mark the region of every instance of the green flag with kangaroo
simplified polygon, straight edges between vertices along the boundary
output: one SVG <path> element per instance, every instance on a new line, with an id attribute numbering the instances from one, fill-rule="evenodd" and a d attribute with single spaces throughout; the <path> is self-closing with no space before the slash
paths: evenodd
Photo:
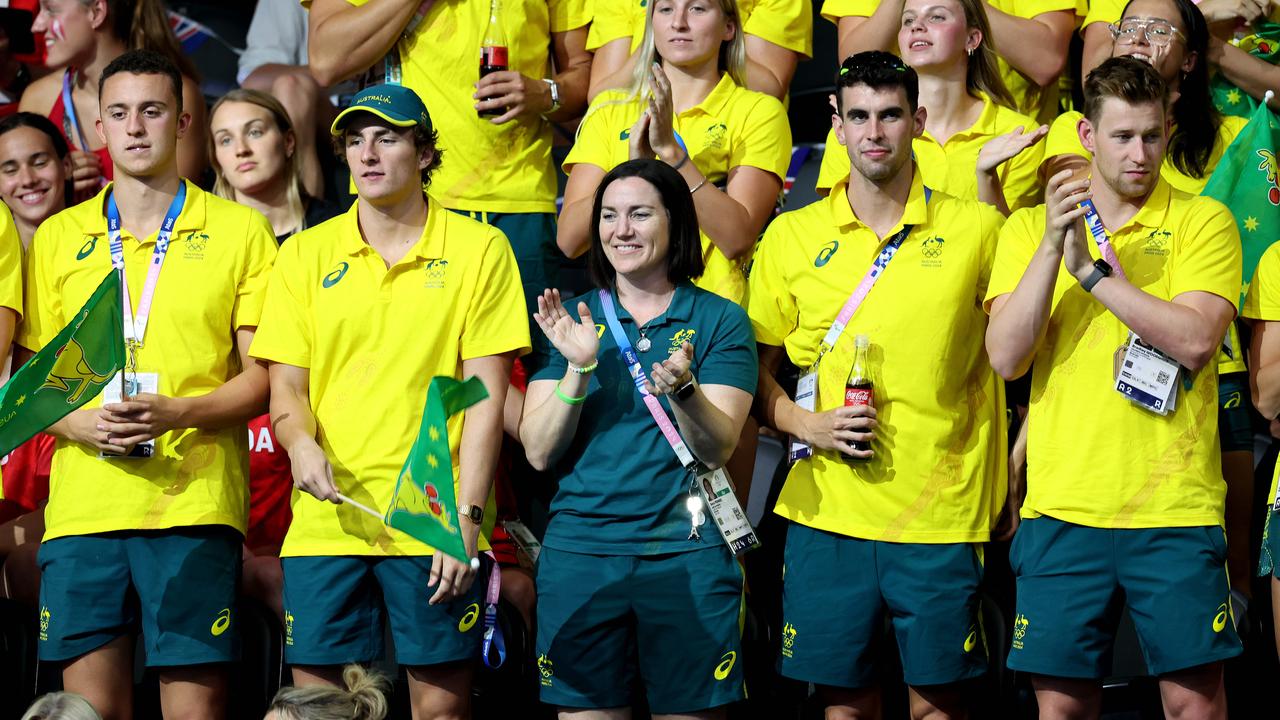
<path id="1" fill-rule="evenodd" d="M 0 456 L 7 454 L 33 436 L 98 396 L 102 389 L 124 366 L 120 277 L 113 269 L 106 277 L 69 324 L 50 342 L 25 363 L 0 390 Z"/>

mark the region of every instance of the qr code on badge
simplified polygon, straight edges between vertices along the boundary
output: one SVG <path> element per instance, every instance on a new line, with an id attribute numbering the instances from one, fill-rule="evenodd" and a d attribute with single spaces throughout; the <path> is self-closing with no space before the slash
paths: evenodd
<path id="1" fill-rule="evenodd" d="M 1161 385 L 1168 384 L 1170 377 L 1169 373 L 1165 371 L 1159 371 L 1157 377 L 1157 383 Z"/>

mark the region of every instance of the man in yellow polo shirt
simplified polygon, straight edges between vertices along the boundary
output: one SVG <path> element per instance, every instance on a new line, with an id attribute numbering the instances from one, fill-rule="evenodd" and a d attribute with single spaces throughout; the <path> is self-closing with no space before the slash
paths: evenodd
<path id="1" fill-rule="evenodd" d="M 990 206 L 927 189 L 911 156 L 911 141 L 923 131 L 924 110 L 917 107 L 916 73 L 889 53 L 872 51 L 846 59 L 836 80 L 841 119 L 835 127 L 855 170 L 826 199 L 775 219 L 762 241 L 752 273 L 748 307 L 761 353 L 759 404 L 766 423 L 813 448 L 790 469 L 775 511 L 791 520 L 786 545 L 781 673 L 819 686 L 828 710 L 871 713 L 879 704 L 873 662 L 885 615 L 891 616 L 914 704 L 955 715 L 963 710 L 960 682 L 985 672 L 987 649 L 978 621 L 978 587 L 983 572 L 978 544 L 987 541 L 1003 501 L 1006 451 L 1002 385 L 989 366 L 981 343 L 986 321 L 981 304 L 1002 216 Z M 802 405 L 787 398 L 773 377 L 784 353 L 799 368 L 817 367 L 816 400 Z M 854 361 L 855 335 L 868 336 L 872 405 L 845 407 L 845 387 Z M 831 341 L 837 319 L 848 326 Z"/>
<path id="2" fill-rule="evenodd" d="M 500 0 L 498 22 L 506 38 L 506 70 L 479 77 L 480 50 L 489 32 L 491 3 L 487 0 L 424 2 L 420 0 L 301 0 L 310 10 L 310 68 L 322 85 L 385 69 L 386 81 L 412 88 L 431 110 L 435 126 L 442 132 L 442 162 L 431 192 L 441 205 L 497 227 L 509 238 L 520 268 L 529 319 L 544 288 L 557 287 L 563 258 L 556 247 L 556 176 L 551 154 L 553 123 L 577 118 L 585 108 L 591 57 L 585 49 L 588 21 L 587 0 Z"/>
<path id="3" fill-rule="evenodd" d="M 1121 607 L 1128 605 L 1150 671 L 1159 677 L 1166 715 L 1182 717 L 1226 717 L 1221 662 L 1242 652 L 1231 615 L 1223 521 L 1225 491 L 1217 435 L 1217 375 L 1212 361 L 1236 309 L 1241 279 L 1241 245 L 1232 215 L 1218 201 L 1173 190 L 1160 174 L 1167 117 L 1167 86 L 1150 64 L 1131 58 L 1111 58 L 1088 76 L 1081 140 L 1092 155 L 1089 179 L 1073 180 L 1066 170 L 1049 179 L 1046 207 L 1017 211 L 1004 226 L 987 296 L 991 317 L 986 343 L 994 368 L 1008 380 L 1033 368 L 1028 423 L 1027 491 L 1010 557 L 1017 581 L 1017 605 L 1009 667 L 1032 674 L 1042 714 L 1051 717 L 1096 717 Z"/>
<path id="4" fill-rule="evenodd" d="M 297 684 L 340 683 L 343 664 L 375 660 L 382 656 L 383 624 L 388 618 L 398 661 L 409 668 L 410 688 L 417 717 L 466 716 L 470 697 L 470 662 L 479 649 L 479 588 L 471 567 L 385 526 L 338 499 L 338 492 L 371 507 L 385 508 L 419 426 L 430 378 L 479 376 L 490 397 L 447 423 L 465 546 L 474 557 L 501 441 L 503 406 L 513 359 L 529 349 L 530 340 L 514 255 L 501 231 L 448 211 L 422 191 L 439 163 L 436 133 L 423 103 L 410 88 L 381 84 L 362 91 L 332 125 L 360 194 L 348 213 L 301 233 L 282 248 L 252 354 L 270 362 L 272 426 L 290 458 L 295 485 L 292 522 L 282 548 L 287 657 Z"/>
<path id="5" fill-rule="evenodd" d="M 124 268 L 127 358 L 124 380 L 138 392 L 122 399 L 119 377 L 107 384 L 103 397 L 48 428 L 56 438 L 40 563 L 42 569 L 40 658 L 61 664 L 65 689 L 85 695 L 104 718 L 133 718 L 133 625 L 140 622 L 147 664 L 160 670 L 162 710 L 169 717 L 222 718 L 228 693 L 224 664 L 238 658 L 236 595 L 247 512 L 247 448 L 245 422 L 265 410 L 268 386 L 267 370 L 248 357 L 276 247 L 269 223 L 259 213 L 209 194 L 178 176 L 176 148 L 191 119 L 183 110 L 180 73 L 167 58 L 151 51 L 130 51 L 106 66 L 99 84 L 101 118 L 95 127 L 113 157 L 115 182 L 91 200 L 59 213 L 40 225 L 29 249 L 25 320 L 17 342 L 32 352 L 43 348 L 67 324 L 114 266 Z"/>

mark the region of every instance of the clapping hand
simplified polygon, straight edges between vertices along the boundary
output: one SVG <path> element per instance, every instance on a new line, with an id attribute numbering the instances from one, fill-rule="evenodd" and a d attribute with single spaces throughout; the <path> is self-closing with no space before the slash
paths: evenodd
<path id="1" fill-rule="evenodd" d="M 575 321 L 563 306 L 559 289 L 546 289 L 538 299 L 538 310 L 532 315 L 546 337 L 567 361 L 578 367 L 585 367 L 595 362 L 599 348 L 599 338 L 590 310 L 585 302 L 578 302 L 579 321 Z"/>

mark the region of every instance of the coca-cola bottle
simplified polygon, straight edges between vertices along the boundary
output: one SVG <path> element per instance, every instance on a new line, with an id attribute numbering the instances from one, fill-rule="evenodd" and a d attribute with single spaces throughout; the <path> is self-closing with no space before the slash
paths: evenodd
<path id="1" fill-rule="evenodd" d="M 479 77 L 483 78 L 487 75 L 496 72 L 509 70 L 507 37 L 501 23 L 501 0 L 490 0 L 490 15 L 485 34 L 481 45 L 480 54 Z M 494 108 L 479 111 L 480 116 L 497 116 L 505 113 L 505 108 Z M 491 98 L 481 98 L 486 101 Z"/>
<path id="2" fill-rule="evenodd" d="M 848 407 L 873 405 L 873 384 L 868 357 L 869 339 L 867 335 L 860 334 L 855 337 L 855 356 L 853 366 L 847 379 L 844 405 Z M 867 441 L 854 441 L 853 446 L 860 451 L 871 451 L 871 443 Z"/>

